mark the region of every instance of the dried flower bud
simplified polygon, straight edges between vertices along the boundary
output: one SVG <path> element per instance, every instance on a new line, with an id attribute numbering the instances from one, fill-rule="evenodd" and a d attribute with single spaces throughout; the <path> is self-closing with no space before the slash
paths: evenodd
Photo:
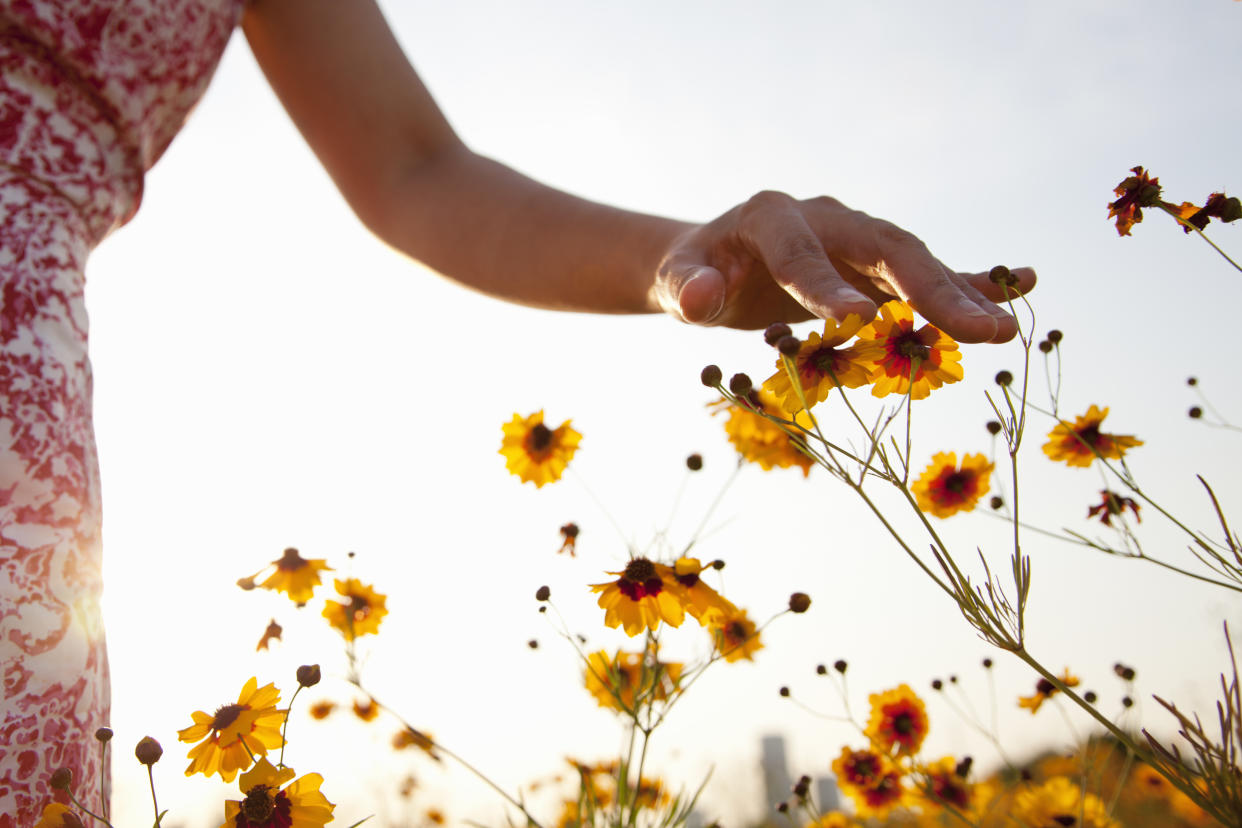
<path id="1" fill-rule="evenodd" d="M 996 384 L 1002 386 L 1007 386 L 1011 385 L 1014 379 L 1012 373 L 1007 370 L 1002 370 L 996 374 L 995 379 Z"/>
<path id="2" fill-rule="evenodd" d="M 837 672 L 841 674 L 845 674 L 848 667 L 847 662 L 843 659 L 839 659 L 834 662 L 833 667 Z"/>
<path id="3" fill-rule="evenodd" d="M 67 767 L 61 767 L 54 771 L 50 777 L 49 784 L 53 789 L 68 791 L 72 789 L 73 777 L 72 770 Z"/>
<path id="4" fill-rule="evenodd" d="M 783 355 L 789 357 L 793 357 L 797 355 L 801 348 L 802 343 L 798 338 L 791 335 L 785 337 L 778 341 L 776 345 L 777 350 Z"/>
<path id="5" fill-rule="evenodd" d="M 301 687 L 312 687 L 319 683 L 321 679 L 321 670 L 318 664 L 299 666 L 296 671 L 296 677 L 298 682 Z"/>
<path id="6" fill-rule="evenodd" d="M 764 338 L 766 343 L 771 346 L 775 346 L 783 337 L 790 336 L 792 332 L 790 327 L 786 323 L 778 322 L 767 327 L 764 332 Z"/>
<path id="7" fill-rule="evenodd" d="M 1005 505 L 1002 497 L 996 495 L 990 496 L 989 505 L 992 510 L 999 510 Z"/>
<path id="8" fill-rule="evenodd" d="M 700 378 L 703 385 L 712 388 L 719 386 L 722 380 L 722 373 L 720 368 L 715 365 L 708 365 L 701 372 Z"/>
<path id="9" fill-rule="evenodd" d="M 541 613 L 546 613 L 547 609 L 547 605 L 542 605 L 538 607 L 538 611 Z"/>
<path id="10" fill-rule="evenodd" d="M 942 690 L 943 686 L 943 683 L 941 679 L 937 678 L 932 680 L 931 685 L 933 690 L 938 691 Z"/>
<path id="11" fill-rule="evenodd" d="M 1193 419 L 1198 419 L 1202 417 L 1203 413 L 1202 408 L 1198 406 L 1192 406 L 1188 411 L 1188 416 Z"/>
<path id="12" fill-rule="evenodd" d="M 1134 703 L 1132 698 L 1128 695 L 1122 697 L 1122 703 L 1123 707 L 1128 708 L 1132 707 Z"/>
<path id="13" fill-rule="evenodd" d="M 792 788 L 792 792 L 800 799 L 805 799 L 809 791 L 809 787 L 812 779 L 807 775 L 802 775 Z"/>
<path id="14" fill-rule="evenodd" d="M 535 595 L 537 601 L 543 602 L 549 600 L 550 596 L 550 588 L 545 585 L 538 588 Z"/>
<path id="15" fill-rule="evenodd" d="M 96 740 L 102 743 L 105 743 L 111 740 L 113 736 L 113 731 L 107 727 L 100 727 L 95 733 Z"/>
<path id="16" fill-rule="evenodd" d="M 789 697 L 790 691 L 787 686 L 781 686 L 778 692 L 781 697 Z"/>
<path id="17" fill-rule="evenodd" d="M 1192 376 L 1187 378 L 1186 383 L 1187 385 L 1192 387 L 1197 385 L 1198 381 L 1196 377 Z"/>
<path id="18" fill-rule="evenodd" d="M 691 471 L 698 471 L 702 469 L 703 465 L 703 459 L 701 455 L 697 453 L 692 453 L 686 459 L 686 467 Z"/>
<path id="19" fill-rule="evenodd" d="M 1084 700 L 1089 704 L 1094 704 L 1097 699 L 1097 694 L 1093 691 L 1086 691 L 1083 696 Z"/>
<path id="20" fill-rule="evenodd" d="M 527 643 L 528 648 L 532 650 L 538 649 L 539 645 L 538 641 L 535 639 L 530 639 Z"/>
<path id="21" fill-rule="evenodd" d="M 827 667 L 823 664 L 818 664 L 816 667 L 816 673 L 819 675 L 825 675 L 827 672 Z"/>
<path id="22" fill-rule="evenodd" d="M 135 755 L 139 762 L 149 767 L 158 762 L 162 755 L 163 750 L 158 741 L 151 737 L 146 736 L 139 741 L 135 748 Z"/>
<path id="23" fill-rule="evenodd" d="M 737 373 L 730 378 L 729 385 L 729 389 L 735 396 L 744 397 L 750 393 L 753 388 L 753 383 L 747 374 L 743 373 Z"/>
<path id="24" fill-rule="evenodd" d="M 986 428 L 989 433 L 993 435 L 996 435 L 1000 433 L 1002 429 L 1002 425 L 999 421 L 993 420 L 989 420 L 986 424 Z"/>
<path id="25" fill-rule="evenodd" d="M 789 608 L 792 613 L 803 613 L 807 611 L 811 604 L 811 600 L 807 594 L 800 592 L 794 592 L 789 599 Z"/>
<path id="26" fill-rule="evenodd" d="M 956 684 L 958 679 L 956 675 L 950 675 L 949 678 L 949 682 L 955 684 Z"/>
<path id="27" fill-rule="evenodd" d="M 1017 279 L 1005 265 L 997 265 L 990 270 L 989 275 L 989 279 L 993 284 L 1013 286 L 1017 284 Z"/>
<path id="28" fill-rule="evenodd" d="M 1047 332 L 1046 339 L 1053 344 L 1059 344 L 1063 338 L 1063 332 L 1058 329 L 1053 329 Z"/>
<path id="29" fill-rule="evenodd" d="M 718 571 L 722 570 L 725 566 L 725 562 L 720 559 L 716 559 L 711 562 L 710 566 L 714 569 Z"/>
<path id="30" fill-rule="evenodd" d="M 1046 340 L 1039 342 L 1037 347 L 1040 352 L 1045 354 L 1050 353 L 1053 349 L 1053 344 Z"/>
<path id="31" fill-rule="evenodd" d="M 993 662 L 991 658 L 985 657 L 982 662 L 982 666 L 987 669 L 989 669 L 993 666 Z"/>
<path id="32" fill-rule="evenodd" d="M 1125 681 L 1133 681 L 1135 677 L 1135 669 L 1120 663 L 1116 663 L 1113 668 L 1114 671 L 1117 676 Z"/>

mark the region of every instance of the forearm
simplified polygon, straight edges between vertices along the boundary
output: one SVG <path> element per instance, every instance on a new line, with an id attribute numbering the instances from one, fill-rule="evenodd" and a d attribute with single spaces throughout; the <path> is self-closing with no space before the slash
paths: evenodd
<path id="1" fill-rule="evenodd" d="M 661 310 L 652 295 L 656 271 L 673 238 L 690 227 L 684 223 L 596 204 L 543 185 L 457 144 L 409 166 L 374 203 L 355 207 L 368 227 L 390 245 L 460 283 L 488 295 L 541 308 L 608 313 L 641 313 Z"/>

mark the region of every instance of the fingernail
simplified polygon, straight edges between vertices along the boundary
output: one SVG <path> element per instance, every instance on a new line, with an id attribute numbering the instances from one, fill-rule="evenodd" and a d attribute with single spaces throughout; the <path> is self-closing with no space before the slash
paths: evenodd
<path id="1" fill-rule="evenodd" d="M 994 316 L 994 313 L 964 298 L 957 302 L 959 311 L 967 316 L 975 317 Z"/>
<path id="2" fill-rule="evenodd" d="M 702 323 L 711 322 L 722 312 L 725 298 L 723 291 L 715 292 L 713 304 L 709 308 L 708 313 L 701 319 L 696 321 Z M 683 295 L 687 289 L 696 282 L 704 278 L 705 274 L 700 271 L 685 282 L 682 287 Z"/>

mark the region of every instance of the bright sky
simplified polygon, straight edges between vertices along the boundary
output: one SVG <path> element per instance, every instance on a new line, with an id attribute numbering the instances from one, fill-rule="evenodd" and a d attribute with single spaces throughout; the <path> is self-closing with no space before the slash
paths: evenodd
<path id="1" fill-rule="evenodd" d="M 376 693 L 509 788 L 559 771 L 561 757 L 608 758 L 621 730 L 582 690 L 575 655 L 535 611 L 534 588 L 546 583 L 571 624 L 599 646 L 617 646 L 585 586 L 626 560 L 628 550 L 583 483 L 640 548 L 665 528 L 674 547 L 687 541 L 734 464 L 697 373 L 709 361 L 763 379 L 773 360 L 758 334 L 692 329 L 663 318 L 600 318 L 517 309 L 460 289 L 379 245 L 352 216 L 274 100 L 238 35 L 202 105 L 149 178 L 141 214 L 100 248 L 89 268 L 97 425 L 106 498 L 107 618 L 114 676 L 116 814 L 123 825 L 150 820 L 145 781 L 127 748 L 148 733 L 165 745 L 156 781 L 177 825 L 218 825 L 225 785 L 181 777 L 186 747 L 175 741 L 193 711 L 228 703 L 251 674 L 291 692 L 295 665 L 316 660 L 339 676 L 343 657 L 316 617 L 265 594 L 241 594 L 232 584 L 291 545 L 353 571 L 388 596 L 389 612 L 365 669 Z M 1221 412 L 1242 421 L 1232 340 L 1242 276 L 1159 214 L 1122 240 L 1104 217 L 1112 189 L 1134 164 L 1149 166 L 1173 201 L 1242 190 L 1235 138 L 1242 122 L 1234 81 L 1240 6 L 1227 0 L 1042 0 L 1035 2 L 742 2 L 385 2 L 385 11 L 420 73 L 468 144 L 536 178 L 595 200 L 705 221 L 765 187 L 804 197 L 824 193 L 915 231 L 943 261 L 965 270 L 1029 263 L 1039 270 L 1036 331 L 1065 331 L 1062 405 L 1070 417 L 1093 403 L 1112 407 L 1106 427 L 1146 439 L 1130 466 L 1158 500 L 1204 529 L 1213 521 L 1194 475 L 1202 473 L 1234 516 L 1242 490 L 1236 471 L 1240 436 L 1188 421 L 1191 373 Z M 841 710 L 814 665 L 848 658 L 854 707 L 865 711 L 867 693 L 954 674 L 984 708 L 983 643 L 843 489 L 824 476 L 746 468 L 726 496 L 697 552 L 726 559 L 724 593 L 760 618 L 779 610 L 794 589 L 813 596 L 813 610 L 770 627 L 757 663 L 715 666 L 656 735 L 653 763 L 675 785 L 693 785 L 714 762 L 709 813 L 739 825 L 758 805 L 758 736 L 785 732 L 794 773 L 822 774 L 853 733 L 778 698 L 779 685 L 828 714 Z M 1119 659 L 1138 668 L 1141 702 L 1131 723 L 1170 732 L 1151 692 L 1207 712 L 1223 657 L 1222 620 L 1242 630 L 1237 600 L 1226 592 L 1028 534 L 1034 577 L 1029 647 L 1053 669 L 1069 666 L 1115 710 L 1121 690 L 1110 669 Z M 321 771 L 342 826 L 389 807 L 382 800 L 409 769 L 425 784 L 416 803 L 498 824 L 499 801 L 465 775 L 386 748 L 393 725 L 318 727 L 295 715 L 287 760 L 300 772 Z M 939 450 L 988 451 L 986 391 L 995 370 L 1020 366 L 1016 346 L 965 348 L 966 381 L 916 406 L 914 463 Z M 540 491 L 507 475 L 498 450 L 504 420 L 542 408 L 585 434 L 572 476 Z M 1025 456 L 1026 512 L 1034 522 L 1108 537 L 1082 517 L 1102 486 L 1097 472 L 1050 466 L 1038 450 L 1050 421 L 1033 414 Z M 1003 738 L 1016 751 L 1068 746 L 1073 737 L 1054 713 L 1020 717 L 1013 702 L 1035 679 L 1018 661 L 994 652 Z M 988 768 L 996 754 L 931 697 L 931 752 L 972 753 Z M 965 563 L 978 545 L 1004 566 L 1004 527 L 980 514 L 943 524 Z M 1193 567 L 1183 540 L 1148 509 L 1141 530 L 1151 553 Z M 273 614 L 286 626 L 285 644 L 255 656 L 254 643 Z M 559 525 L 581 523 L 580 558 L 556 557 Z M 667 637 L 672 654 L 689 657 L 704 648 L 692 625 Z M 689 451 L 707 458 L 669 523 Z M 1234 257 L 1242 251 L 1237 225 L 1209 231 Z M 353 696 L 331 680 L 312 699 Z M 1038 360 L 1032 400 L 1047 404 Z"/>

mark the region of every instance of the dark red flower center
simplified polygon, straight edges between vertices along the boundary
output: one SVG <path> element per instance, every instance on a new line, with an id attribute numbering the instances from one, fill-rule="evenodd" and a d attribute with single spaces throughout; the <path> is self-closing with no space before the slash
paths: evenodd
<path id="1" fill-rule="evenodd" d="M 807 354 L 801 365 L 803 376 L 810 379 L 837 373 L 838 369 L 839 358 L 837 348 L 823 346 Z"/>
<path id="2" fill-rule="evenodd" d="M 639 557 L 630 561 L 617 584 L 619 588 L 626 597 L 634 601 L 638 601 L 645 597 L 657 596 L 663 590 L 663 582 L 652 563 L 648 559 Z"/>
<path id="3" fill-rule="evenodd" d="M 279 569 L 285 571 L 294 571 L 302 568 L 308 565 L 308 561 L 302 558 L 296 548 L 286 548 L 281 558 L 277 563 Z"/>
<path id="4" fill-rule="evenodd" d="M 552 441 L 553 433 L 547 426 L 542 423 L 537 423 L 531 430 L 528 437 L 529 444 L 531 449 L 537 452 L 546 451 L 550 446 Z"/>
<path id="5" fill-rule="evenodd" d="M 1078 824 L 1077 817 L 1069 815 L 1056 815 L 1052 817 L 1052 821 L 1058 825 L 1063 826 L 1074 826 Z"/>
<path id="6" fill-rule="evenodd" d="M 902 796 L 898 774 L 890 773 L 877 780 L 873 786 L 864 789 L 863 795 L 869 806 L 876 807 L 887 804 L 896 800 Z"/>
<path id="7" fill-rule="evenodd" d="M 236 828 L 288 828 L 292 827 L 291 802 L 283 791 L 272 792 L 271 786 L 259 785 L 249 790 L 240 805 L 240 809 L 235 821 Z"/>
<path id="8" fill-rule="evenodd" d="M 353 594 L 350 598 L 349 612 L 356 623 L 364 621 L 370 614 L 372 609 L 370 603 L 363 597 Z"/>
<path id="9" fill-rule="evenodd" d="M 879 777 L 880 765 L 877 757 L 867 753 L 857 754 L 851 755 L 851 760 L 846 766 L 846 774 L 849 781 L 859 786 L 869 786 Z"/>
<path id="10" fill-rule="evenodd" d="M 221 730 L 233 723 L 244 710 L 248 709 L 248 707 L 240 704 L 231 704 L 222 706 L 215 712 L 211 727 L 215 730 Z"/>
<path id="11" fill-rule="evenodd" d="M 728 636 L 735 641 L 744 641 L 748 636 L 748 630 L 746 626 L 743 622 L 735 620 L 728 624 L 726 630 Z"/>
<path id="12" fill-rule="evenodd" d="M 937 801 L 949 804 L 963 810 L 969 806 L 969 794 L 966 788 L 951 777 L 937 775 L 932 778 L 932 786 L 933 798 Z"/>
<path id="13" fill-rule="evenodd" d="M 1076 431 L 1079 439 L 1088 446 L 1098 448 L 1101 443 L 1101 434 L 1099 430 L 1099 423 L 1092 423 Z"/>
<path id="14" fill-rule="evenodd" d="M 1041 678 L 1037 683 L 1036 688 L 1036 693 L 1045 697 L 1050 697 L 1056 690 L 1056 686 L 1046 679 Z"/>
<path id="15" fill-rule="evenodd" d="M 908 712 L 902 712 L 893 717 L 893 731 L 900 737 L 909 736 L 915 732 L 915 724 L 912 715 Z"/>
<path id="16" fill-rule="evenodd" d="M 682 585 L 688 588 L 694 587 L 700 580 L 698 573 L 690 572 L 684 574 L 676 575 L 676 580 Z"/>
<path id="17" fill-rule="evenodd" d="M 946 505 L 959 504 L 975 496 L 977 489 L 977 475 L 972 471 L 968 470 L 946 469 L 937 479 L 931 488 L 935 500 L 941 504 Z"/>

